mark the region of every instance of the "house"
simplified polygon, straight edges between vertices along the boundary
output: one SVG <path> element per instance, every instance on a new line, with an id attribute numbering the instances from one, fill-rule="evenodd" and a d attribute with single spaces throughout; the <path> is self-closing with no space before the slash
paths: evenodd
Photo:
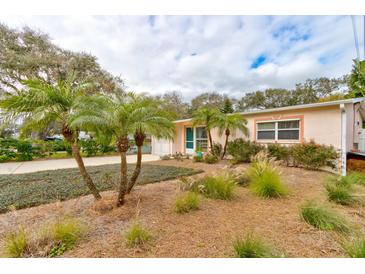
<path id="1" fill-rule="evenodd" d="M 351 151 L 365 154 L 365 98 L 350 99 L 293 106 L 244 112 L 241 113 L 247 120 L 247 126 L 249 130 L 249 136 L 245 137 L 240 131 L 230 138 L 247 138 L 262 144 L 277 143 L 288 145 L 313 140 L 318 144 L 332 145 L 341 152 L 342 165 L 342 169 L 345 170 L 346 164 L 346 154 Z M 208 140 L 204 125 L 192 127 L 192 119 L 175 120 L 176 130 L 176 135 L 173 141 L 152 139 L 152 153 L 159 155 L 173 154 L 179 152 L 186 154 L 194 154 L 197 148 L 206 149 L 208 146 Z M 212 129 L 212 139 L 216 142 L 224 143 L 224 136 L 218 136 L 218 129 Z"/>

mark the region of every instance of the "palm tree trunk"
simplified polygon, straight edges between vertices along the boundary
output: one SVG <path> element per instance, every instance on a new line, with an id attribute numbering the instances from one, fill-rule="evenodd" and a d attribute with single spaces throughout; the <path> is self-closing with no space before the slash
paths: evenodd
<path id="1" fill-rule="evenodd" d="M 119 188 L 118 192 L 117 205 L 118 207 L 124 204 L 125 200 L 125 195 L 127 192 L 128 181 L 127 168 L 127 161 L 126 157 L 129 146 L 128 136 L 124 136 L 124 137 L 118 139 L 117 144 L 118 149 L 120 153 L 121 161 L 120 171 L 121 173 Z"/>
<path id="2" fill-rule="evenodd" d="M 72 149 L 72 153 L 77 163 L 80 172 L 86 185 L 96 200 L 98 200 L 102 198 L 98 190 L 92 180 L 86 169 L 82 158 L 78 147 L 76 141 L 75 135 L 73 130 L 71 129 L 65 124 L 62 128 L 62 133 L 65 138 L 70 144 Z"/>
<path id="3" fill-rule="evenodd" d="M 221 158 L 221 160 L 223 160 L 226 153 L 228 141 L 230 133 L 226 130 L 226 134 L 224 135 L 226 135 L 224 147 L 223 152 Z"/>
<path id="4" fill-rule="evenodd" d="M 142 152 L 142 146 L 137 146 L 137 160 L 136 164 L 135 169 L 129 183 L 128 187 L 127 194 L 129 194 L 133 188 L 136 182 L 141 170 Z"/>
<path id="5" fill-rule="evenodd" d="M 78 147 L 76 143 L 74 141 L 71 145 L 73 155 L 76 161 L 80 172 L 83 178 L 85 183 L 96 200 L 98 200 L 102 198 L 98 190 L 92 180 L 86 169 Z"/>

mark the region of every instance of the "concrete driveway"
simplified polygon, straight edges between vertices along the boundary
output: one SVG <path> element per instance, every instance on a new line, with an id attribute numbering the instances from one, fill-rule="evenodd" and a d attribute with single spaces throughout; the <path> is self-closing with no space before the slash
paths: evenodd
<path id="1" fill-rule="evenodd" d="M 77 168 L 77 163 L 72 157 L 67 159 L 41 160 L 32 161 L 24 162 L 20 162 L 0 163 L 0 174 L 18 174 L 35 172 L 40 171 L 61 169 L 72 168 Z M 104 157 L 95 157 L 83 158 L 86 166 L 95 166 L 120 163 L 120 156 L 106 156 Z M 160 159 L 159 156 L 148 154 L 144 154 L 141 161 L 145 162 L 156 161 Z M 136 163 L 136 155 L 127 155 L 127 163 Z"/>

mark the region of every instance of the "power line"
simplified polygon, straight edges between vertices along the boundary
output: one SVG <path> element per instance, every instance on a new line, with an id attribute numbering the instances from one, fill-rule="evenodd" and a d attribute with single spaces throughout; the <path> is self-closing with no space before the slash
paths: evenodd
<path id="1" fill-rule="evenodd" d="M 357 56 L 357 60 L 360 60 L 360 53 L 358 39 L 356 25 L 355 18 L 352 14 L 351 18 L 352 20 L 352 24 L 354 36 L 355 45 Z"/>

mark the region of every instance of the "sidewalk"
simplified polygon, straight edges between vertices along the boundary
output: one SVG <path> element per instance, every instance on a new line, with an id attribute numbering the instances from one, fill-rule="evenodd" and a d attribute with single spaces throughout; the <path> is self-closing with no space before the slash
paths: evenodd
<path id="1" fill-rule="evenodd" d="M 72 158 L 65 159 L 43 160 L 36 161 L 20 162 L 0 163 L 0 174 L 18 174 L 35 172 L 40 171 L 61 169 L 72 168 L 77 168 L 77 162 Z M 88 158 L 84 157 L 84 162 L 86 166 L 94 166 L 120 163 L 120 156 L 106 156 L 104 157 L 92 157 Z M 155 161 L 159 160 L 159 156 L 149 154 L 145 154 L 142 158 L 143 162 Z M 136 155 L 127 155 L 127 163 L 136 163 Z"/>

